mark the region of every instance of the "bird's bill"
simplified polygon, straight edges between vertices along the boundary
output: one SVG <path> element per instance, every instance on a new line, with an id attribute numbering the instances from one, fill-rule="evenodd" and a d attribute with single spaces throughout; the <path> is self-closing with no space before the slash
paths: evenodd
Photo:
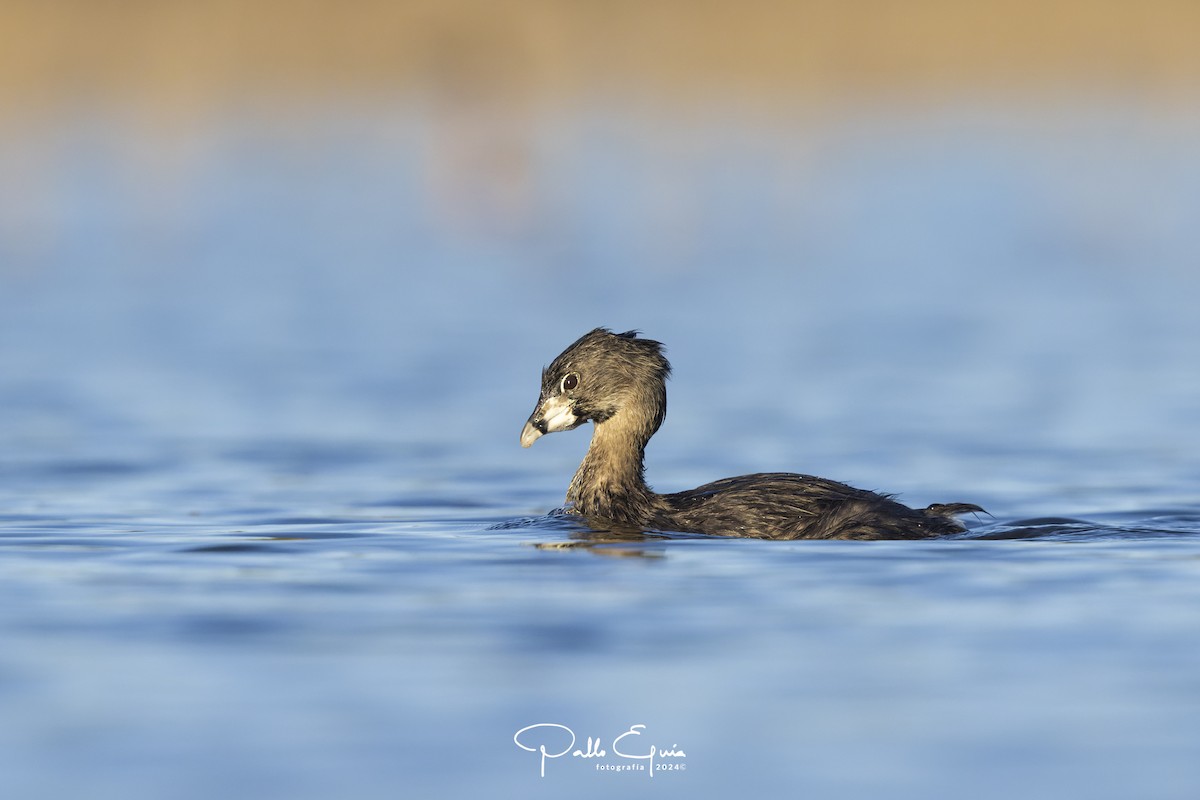
<path id="1" fill-rule="evenodd" d="M 520 440 L 522 447 L 528 447 L 544 434 L 572 429 L 580 425 L 585 420 L 575 415 L 569 400 L 561 396 L 554 396 L 540 402 L 523 427 Z"/>

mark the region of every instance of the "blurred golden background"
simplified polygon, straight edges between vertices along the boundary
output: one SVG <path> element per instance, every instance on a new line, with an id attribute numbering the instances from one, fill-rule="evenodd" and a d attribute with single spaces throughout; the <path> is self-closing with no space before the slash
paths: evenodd
<path id="1" fill-rule="evenodd" d="M 7 116 L 85 100 L 116 100 L 146 110 L 201 112 L 268 92 L 274 98 L 350 91 L 387 92 L 425 88 L 465 97 L 502 94 L 509 100 L 562 98 L 581 92 L 617 90 L 661 102 L 726 97 L 783 108 L 853 92 L 877 92 L 900 88 L 940 92 L 1100 86 L 1175 100 L 1200 77 L 1200 4 L 1189 0 L 911 0 L 836 0 L 717 2 L 702 0 L 666 0 L 661 2 L 533 0 L 499 3 L 486 0 L 354 0 L 215 0 L 199 3 L 173 1 L 5 0 L 0 27 L 0 107 Z"/>

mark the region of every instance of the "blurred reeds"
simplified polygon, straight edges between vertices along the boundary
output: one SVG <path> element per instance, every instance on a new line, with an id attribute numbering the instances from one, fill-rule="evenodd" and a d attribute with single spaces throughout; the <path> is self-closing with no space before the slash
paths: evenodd
<path id="1" fill-rule="evenodd" d="M 9 115 L 101 100 L 150 109 L 204 111 L 228 102 L 268 95 L 283 99 L 349 91 L 371 93 L 427 89 L 444 94 L 506 95 L 551 100 L 587 90 L 687 100 L 730 96 L 771 105 L 899 88 L 942 92 L 1088 86 L 1173 97 L 1200 84 L 1200 4 L 1194 0 L 746 0 L 740 2 L 701 0 L 349 0 L 113 0 L 5 0 L 0 14 L 0 112 Z"/>

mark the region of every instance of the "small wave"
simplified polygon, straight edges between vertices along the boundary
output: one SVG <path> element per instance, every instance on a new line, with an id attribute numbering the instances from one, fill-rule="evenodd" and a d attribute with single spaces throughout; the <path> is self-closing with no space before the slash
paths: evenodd
<path id="1" fill-rule="evenodd" d="M 1194 512 L 1186 512 L 1177 517 L 1158 514 L 1152 515 L 1124 515 L 1120 524 L 1064 517 L 1043 517 L 996 523 L 952 538 L 986 540 L 1031 539 L 1058 541 L 1090 541 L 1155 538 L 1190 538 L 1200 536 L 1200 529 Z"/>

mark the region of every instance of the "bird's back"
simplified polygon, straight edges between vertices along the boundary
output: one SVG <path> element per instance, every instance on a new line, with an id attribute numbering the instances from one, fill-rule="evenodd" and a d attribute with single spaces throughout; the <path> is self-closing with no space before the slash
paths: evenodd
<path id="1" fill-rule="evenodd" d="M 789 473 L 760 473 L 719 480 L 687 491 L 662 496 L 671 510 L 655 523 L 667 529 L 731 536 L 783 539 L 919 539 L 960 532 L 964 529 L 952 516 L 978 508 L 960 504 L 931 506 L 923 510 L 909 508 L 886 495 L 855 488 L 839 482 L 812 476 Z"/>

